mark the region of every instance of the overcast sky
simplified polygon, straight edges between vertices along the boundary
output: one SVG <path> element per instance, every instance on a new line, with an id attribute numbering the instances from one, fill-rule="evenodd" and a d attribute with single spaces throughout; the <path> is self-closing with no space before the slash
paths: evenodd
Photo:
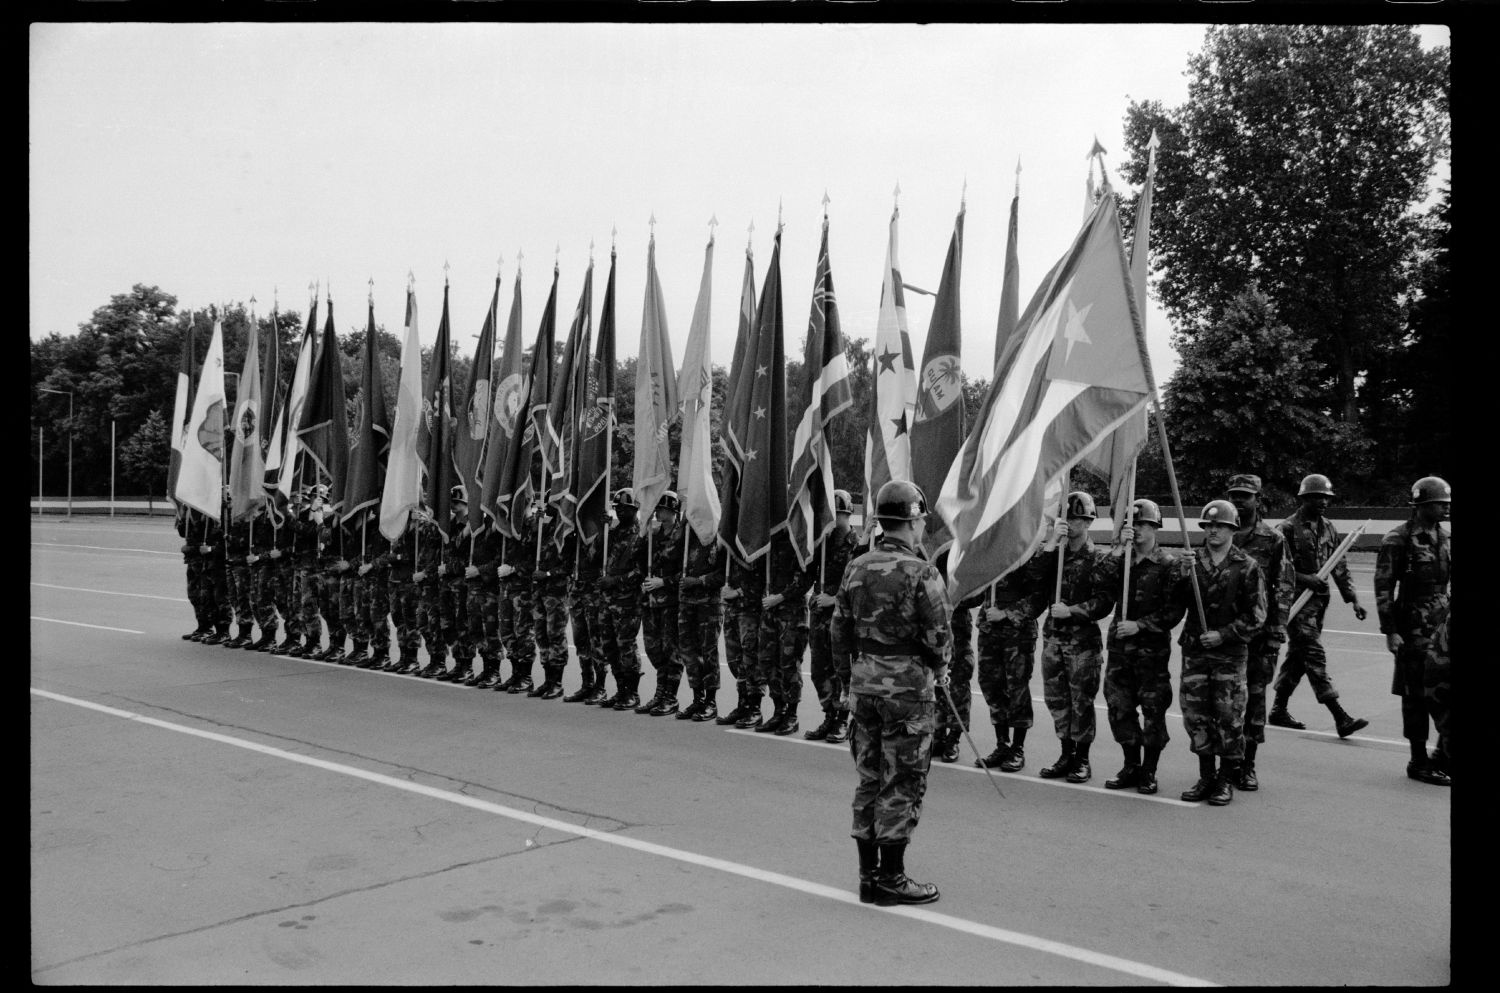
<path id="1" fill-rule="evenodd" d="M 1097 135 L 1117 185 L 1123 117 L 1130 99 L 1179 104 L 1186 98 L 1185 60 L 1202 45 L 1202 25 L 38 24 L 30 32 L 30 336 L 72 332 L 98 307 L 137 282 L 161 286 L 187 308 L 256 298 L 263 315 L 277 291 L 284 306 L 306 313 L 310 280 L 332 287 L 339 333 L 364 324 L 368 281 L 373 278 L 376 320 L 399 334 L 407 271 L 415 273 L 424 344 L 436 337 L 446 260 L 454 336 L 472 353 L 503 254 L 501 322 L 508 313 L 519 250 L 524 250 L 524 329 L 534 337 L 558 247 L 560 338 L 579 295 L 593 239 L 595 324 L 602 305 L 612 227 L 618 227 L 617 320 L 620 358 L 637 352 L 651 215 L 675 359 L 680 363 L 712 215 L 719 219 L 713 288 L 713 360 L 729 365 L 748 227 L 753 220 L 757 290 L 770 258 L 779 201 L 783 206 L 782 280 L 788 355 L 799 354 L 809 311 L 824 191 L 829 197 L 831 264 L 845 335 L 873 339 L 893 187 L 901 186 L 901 260 L 905 281 L 934 291 L 967 181 L 962 301 L 964 370 L 973 378 L 991 375 L 1009 202 L 1021 162 L 1019 250 L 1023 304 L 1075 235 L 1083 217 L 1087 151 Z M 1159 382 L 1174 368 L 1164 314 L 1150 302 L 1147 333 Z M 908 294 L 909 319 L 919 358 L 932 298 Z M 1427 43 L 1447 43 L 1447 28 L 1423 29 Z"/>

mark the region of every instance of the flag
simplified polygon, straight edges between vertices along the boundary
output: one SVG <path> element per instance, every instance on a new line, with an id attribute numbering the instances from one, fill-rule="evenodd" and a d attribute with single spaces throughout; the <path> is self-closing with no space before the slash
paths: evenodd
<path id="1" fill-rule="evenodd" d="M 531 475 L 531 468 L 539 434 L 545 427 L 538 427 L 546 416 L 552 381 L 552 354 L 554 350 L 558 269 L 554 266 L 554 277 L 532 352 L 530 366 L 518 409 L 525 411 L 525 422 L 518 439 L 513 437 L 497 486 L 496 504 L 497 522 L 505 534 L 515 539 L 520 534 L 516 523 L 523 517 L 528 503 L 536 491 Z"/>
<path id="2" fill-rule="evenodd" d="M 1135 307 L 1114 198 L 1102 196 L 1071 248 L 1043 282 L 1020 319 L 1015 343 L 1008 347 L 960 457 L 948 475 L 936 505 L 955 537 L 949 560 L 949 599 L 956 603 L 1022 564 L 1040 542 L 1047 489 L 1056 494 L 1069 469 L 1124 421 L 1141 413 L 1151 392 L 1151 376 L 1139 314 Z"/>
<path id="3" fill-rule="evenodd" d="M 190 311 L 180 347 L 180 363 L 176 386 L 171 426 L 169 468 L 167 492 L 176 504 L 176 484 L 179 477 L 189 421 L 192 410 L 192 378 L 194 374 L 195 355 L 192 311 Z"/>
<path id="4" fill-rule="evenodd" d="M 264 459 L 261 446 L 262 390 L 258 326 L 252 314 L 250 321 L 244 362 L 237 384 L 237 398 L 232 424 L 234 444 L 229 470 L 232 519 L 237 521 L 245 518 L 265 504 L 264 477 Z"/>
<path id="5" fill-rule="evenodd" d="M 492 380 L 498 384 L 492 391 L 491 407 L 492 419 L 486 438 L 480 503 L 484 513 L 494 520 L 498 516 L 497 499 L 499 486 L 511 445 L 518 442 L 517 423 L 524 429 L 523 409 L 525 402 L 524 344 L 521 325 L 522 315 L 521 274 L 518 267 L 499 370 L 492 373 Z"/>
<path id="6" fill-rule="evenodd" d="M 467 498 L 468 524 L 471 531 L 477 531 L 483 523 L 481 470 L 489 432 L 493 358 L 500 278 L 497 273 L 492 299 L 487 312 L 471 366 L 467 394 L 467 409 L 454 434 L 453 455 L 458 475 L 464 486 Z"/>
<path id="7" fill-rule="evenodd" d="M 588 368 L 579 423 L 579 435 L 575 450 L 573 491 L 576 495 L 575 526 L 582 541 L 591 547 L 603 532 L 609 500 L 610 451 L 615 413 L 614 405 L 616 352 L 615 337 L 615 253 L 612 249 L 596 351 Z"/>
<path id="8" fill-rule="evenodd" d="M 1137 458 L 1147 439 L 1148 433 L 1147 411 L 1143 408 L 1138 414 L 1126 420 L 1096 449 L 1084 458 L 1083 462 L 1096 470 L 1109 481 L 1111 513 L 1116 531 L 1125 523 L 1129 478 Z M 1130 254 L 1131 285 L 1144 329 L 1148 245 L 1157 142 L 1154 130 L 1148 147 L 1149 153 L 1146 181 L 1138 204 Z"/>
<path id="9" fill-rule="evenodd" d="M 1096 200 L 1100 194 L 1101 189 L 1108 190 L 1108 181 L 1103 172 L 1102 158 L 1099 164 L 1102 187 L 1096 187 L 1093 176 L 1094 162 L 1106 153 L 1096 136 L 1087 157 L 1088 165 L 1086 180 L 1086 194 L 1084 214 L 1085 222 L 1090 217 Z"/>
<path id="10" fill-rule="evenodd" d="M 224 464 L 224 411 L 226 400 L 224 381 L 222 328 L 220 320 L 215 320 L 209 347 L 198 382 L 187 429 L 183 437 L 181 465 L 174 491 L 175 498 L 211 518 L 219 518 L 221 514 Z"/>
<path id="11" fill-rule="evenodd" d="M 1019 300 L 1018 225 L 1018 210 L 1019 192 L 1017 179 L 1017 187 L 1010 206 L 1000 305 L 994 356 L 994 364 L 998 366 L 1007 343 L 1012 336 L 1018 322 Z"/>
<path id="12" fill-rule="evenodd" d="M 422 419 L 422 371 L 417 306 L 413 288 L 408 285 L 396 413 L 380 506 L 380 531 L 388 539 L 395 542 L 404 533 L 412 510 L 420 506 L 422 491 L 421 469 L 417 446 L 418 426 Z"/>
<path id="13" fill-rule="evenodd" d="M 867 521 L 872 519 L 876 496 L 881 486 L 891 480 L 910 480 L 912 476 L 910 440 L 916 401 L 916 376 L 906 314 L 902 276 L 898 259 L 898 209 L 892 213 L 874 349 L 869 424 L 865 460 Z"/>
<path id="14" fill-rule="evenodd" d="M 752 346 L 755 330 L 756 301 L 753 276 L 753 253 L 747 244 L 736 340 L 727 383 L 725 408 L 722 415 L 720 444 L 726 455 L 720 493 L 721 512 L 719 530 L 720 541 L 732 554 L 739 555 L 735 539 L 739 517 L 739 493 L 744 451 L 738 442 L 747 435 L 749 412 L 749 384 L 746 380 L 744 356 Z"/>
<path id="15" fill-rule="evenodd" d="M 914 422 L 911 429 L 912 479 L 928 497 L 929 514 L 923 543 L 929 557 L 935 560 L 954 537 L 934 509 L 932 495 L 939 491 L 963 443 L 966 425 L 962 389 L 960 296 L 964 211 L 962 206 L 955 222 L 927 334 L 919 379 Z"/>
<path id="16" fill-rule="evenodd" d="M 282 414 L 278 421 L 277 430 L 282 433 L 279 439 L 274 436 L 272 444 L 280 448 L 279 471 L 276 488 L 284 500 L 294 495 L 294 487 L 302 485 L 297 479 L 300 449 L 297 429 L 301 421 L 313 365 L 313 353 L 317 336 L 317 298 L 315 294 L 310 302 L 308 320 L 305 326 L 298 359 Z"/>
<path id="17" fill-rule="evenodd" d="M 769 550 L 772 537 L 786 526 L 788 512 L 785 371 L 779 264 L 781 236 L 779 229 L 760 297 L 754 338 L 747 342 L 742 371 L 748 413 L 743 441 L 743 472 L 739 494 L 739 517 L 733 539 L 743 562 L 753 562 Z"/>
<path id="18" fill-rule="evenodd" d="M 343 504 L 345 483 L 349 462 L 349 441 L 342 371 L 335 329 L 332 300 L 330 295 L 321 346 L 315 352 L 313 369 L 309 378 L 307 396 L 297 428 L 297 435 L 304 454 L 316 465 L 319 476 L 327 481 L 328 490 L 327 507 L 337 511 Z"/>
<path id="19" fill-rule="evenodd" d="M 450 367 L 450 334 L 448 286 L 445 280 L 443 307 L 430 367 L 423 386 L 422 416 L 418 424 L 416 451 L 425 475 L 424 506 L 445 539 L 451 536 L 451 488 L 458 482 L 452 457 L 455 421 L 452 410 Z"/>
<path id="20" fill-rule="evenodd" d="M 280 465 L 280 440 L 277 436 L 284 413 L 284 400 L 280 386 L 280 343 L 278 313 L 274 305 L 262 364 L 261 397 L 263 413 L 260 419 L 263 460 L 262 489 L 275 507 L 276 489 Z"/>
<path id="21" fill-rule="evenodd" d="M 645 294 L 635 387 L 635 447 L 632 485 L 640 504 L 640 519 L 648 522 L 661 495 L 671 484 L 672 470 L 668 437 L 671 423 L 678 412 L 677 385 L 662 291 L 654 264 L 654 233 L 649 241 Z"/>
<path id="22" fill-rule="evenodd" d="M 544 463 L 544 487 L 548 502 L 558 508 L 558 522 L 551 534 L 558 549 L 573 529 L 577 495 L 571 492 L 574 449 L 577 435 L 577 423 L 585 386 L 581 378 L 586 376 L 592 333 L 592 285 L 593 263 L 590 259 L 582 292 L 570 325 L 559 368 L 554 374 L 554 389 L 546 415 L 547 443 L 543 449 Z"/>
<path id="23" fill-rule="evenodd" d="M 817 544 L 834 525 L 832 457 L 825 434 L 832 419 L 854 405 L 847 359 L 841 330 L 828 250 L 829 223 L 825 214 L 805 346 L 803 383 L 797 409 L 802 412 L 793 438 L 790 482 L 792 493 L 787 525 L 792 546 L 803 569 L 811 562 Z"/>
<path id="24" fill-rule="evenodd" d="M 720 522 L 720 504 L 712 476 L 711 402 L 712 398 L 712 369 L 710 339 L 711 280 L 715 239 L 711 236 L 705 250 L 704 266 L 676 390 L 684 406 L 677 488 L 683 517 L 705 547 L 711 547 Z"/>
<path id="25" fill-rule="evenodd" d="M 349 471 L 343 497 L 342 521 L 347 522 L 358 513 L 379 503 L 382 497 L 390 448 L 390 426 L 385 405 L 384 384 L 372 300 L 369 304 L 360 380 L 360 392 L 356 400 L 356 423 L 349 451 Z"/>

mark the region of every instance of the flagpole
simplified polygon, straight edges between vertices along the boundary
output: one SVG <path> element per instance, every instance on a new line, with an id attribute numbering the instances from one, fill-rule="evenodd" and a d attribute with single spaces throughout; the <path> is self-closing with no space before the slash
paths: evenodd
<path id="1" fill-rule="evenodd" d="M 1057 570 L 1054 593 L 1054 603 L 1060 602 L 1063 578 L 1064 554 L 1068 539 L 1059 540 L 1057 547 Z M 1066 474 L 1063 479 L 1063 489 L 1059 507 L 1059 518 L 1066 521 L 1067 490 L 1070 480 Z"/>
<path id="2" fill-rule="evenodd" d="M 1156 422 L 1170 487 L 1178 514 L 1179 524 L 1184 544 L 1190 559 L 1189 576 L 1201 629 L 1205 631 L 1208 629 L 1201 591 L 1197 580 L 1196 563 L 1192 561 L 1194 552 L 1186 526 L 1186 519 L 1167 436 L 1165 431 L 1160 402 L 1153 385 L 1152 402 L 1157 411 Z"/>
<path id="3" fill-rule="evenodd" d="M 1123 578 L 1121 599 L 1123 620 L 1129 620 L 1131 602 L 1129 585 L 1131 565 L 1134 552 L 1133 539 L 1123 550 Z M 1133 511 L 1137 460 L 1132 460 L 1127 487 L 1127 513 L 1125 526 L 1133 529 L 1134 525 Z"/>

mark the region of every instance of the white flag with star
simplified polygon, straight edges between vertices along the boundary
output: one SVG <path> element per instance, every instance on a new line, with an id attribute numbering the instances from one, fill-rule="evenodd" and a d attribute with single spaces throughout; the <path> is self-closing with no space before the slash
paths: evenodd
<path id="1" fill-rule="evenodd" d="M 888 480 L 911 480 L 910 428 L 915 413 L 917 386 L 911 342 L 907 324 L 903 285 L 898 256 L 898 210 L 893 212 L 889 226 L 888 249 L 874 346 L 869 431 L 866 441 L 865 464 L 867 521 L 871 515 L 877 490 Z"/>

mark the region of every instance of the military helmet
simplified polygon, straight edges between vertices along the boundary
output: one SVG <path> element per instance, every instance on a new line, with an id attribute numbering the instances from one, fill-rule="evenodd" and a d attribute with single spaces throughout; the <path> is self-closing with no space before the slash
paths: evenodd
<path id="1" fill-rule="evenodd" d="M 1313 473 L 1304 477 L 1299 488 L 1298 497 L 1309 495 L 1324 495 L 1332 500 L 1334 493 L 1331 482 L 1325 475 Z"/>
<path id="2" fill-rule="evenodd" d="M 925 496 L 922 491 L 915 483 L 904 480 L 891 480 L 882 485 L 877 495 L 875 517 L 884 520 L 916 520 L 925 517 L 927 510 Z"/>
<path id="3" fill-rule="evenodd" d="M 462 484 L 458 484 L 451 487 L 450 492 L 450 501 L 457 502 L 467 503 L 466 487 Z"/>
<path id="4" fill-rule="evenodd" d="M 1097 516 L 1093 498 L 1086 491 L 1074 491 L 1068 494 L 1066 514 L 1066 518 L 1086 518 L 1092 520 Z"/>
<path id="5" fill-rule="evenodd" d="M 1199 521 L 1200 527 L 1212 524 L 1221 524 L 1239 528 L 1239 517 L 1237 509 L 1232 503 L 1226 500 L 1220 499 L 1209 502 L 1202 510 Z"/>
<path id="6" fill-rule="evenodd" d="M 838 489 L 833 490 L 833 500 L 835 513 L 853 513 L 853 500 L 848 490 Z"/>
<path id="7" fill-rule="evenodd" d="M 618 507 L 640 508 L 640 503 L 634 491 L 631 487 L 623 487 L 616 490 L 613 495 L 612 502 Z"/>
<path id="8" fill-rule="evenodd" d="M 1447 482 L 1440 477 L 1432 476 L 1426 476 L 1413 484 L 1411 501 L 1412 505 L 1434 502 L 1451 503 L 1451 488 Z"/>
<path id="9" fill-rule="evenodd" d="M 675 512 L 679 509 L 680 501 L 677 492 L 670 490 L 665 490 L 659 497 L 656 509 L 667 509 Z"/>
<path id="10" fill-rule="evenodd" d="M 1162 515 L 1159 507 L 1154 501 L 1142 498 L 1134 501 L 1132 505 L 1135 524 L 1153 524 L 1159 527 L 1162 523 Z"/>

